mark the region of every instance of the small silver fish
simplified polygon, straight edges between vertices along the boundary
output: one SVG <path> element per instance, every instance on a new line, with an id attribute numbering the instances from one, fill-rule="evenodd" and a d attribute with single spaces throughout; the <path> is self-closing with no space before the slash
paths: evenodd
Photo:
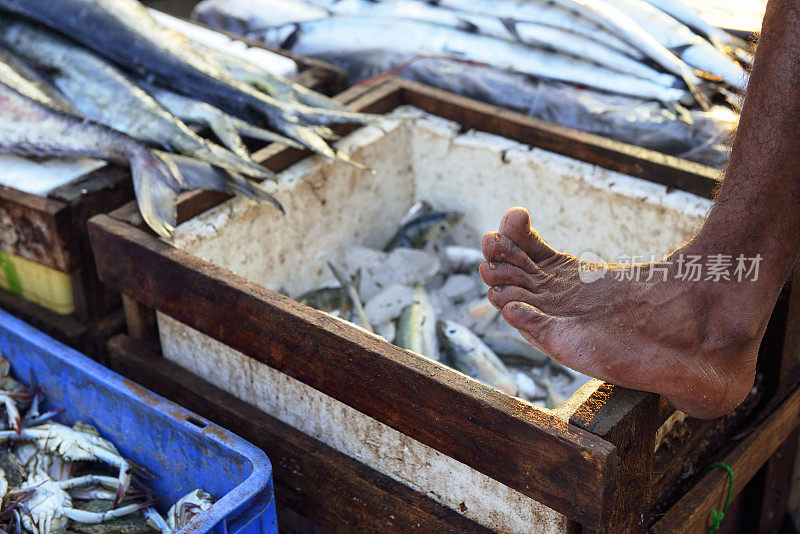
<path id="1" fill-rule="evenodd" d="M 437 329 L 443 352 L 449 365 L 469 376 L 483 383 L 496 388 L 510 395 L 516 395 L 518 391 L 517 383 L 513 374 L 489 347 L 481 341 L 479 337 L 462 325 L 448 320 L 439 320 Z"/>
<path id="2" fill-rule="evenodd" d="M 349 314 L 351 306 L 350 300 L 343 288 L 339 287 L 323 287 L 306 292 L 298 296 L 295 300 L 300 303 L 321 311 L 329 313 L 334 312 L 339 312 L 340 316 L 346 319 Z"/>
<path id="3" fill-rule="evenodd" d="M 511 336 L 503 335 L 490 335 L 483 336 L 482 341 L 489 347 L 503 360 L 507 363 L 513 362 L 517 365 L 533 365 L 538 366 L 546 364 L 550 359 L 547 355 L 526 341 Z"/>
<path id="4" fill-rule="evenodd" d="M 424 214 L 402 225 L 398 231 L 383 250 L 388 252 L 400 247 L 421 249 L 431 241 L 440 239 L 447 235 L 463 217 L 463 213 L 442 211 Z"/>
<path id="5" fill-rule="evenodd" d="M 421 284 L 415 284 L 416 295 L 413 302 L 403 310 L 398 320 L 394 344 L 427 357 L 439 361 L 438 345 L 436 333 L 436 317 L 435 312 Z"/>

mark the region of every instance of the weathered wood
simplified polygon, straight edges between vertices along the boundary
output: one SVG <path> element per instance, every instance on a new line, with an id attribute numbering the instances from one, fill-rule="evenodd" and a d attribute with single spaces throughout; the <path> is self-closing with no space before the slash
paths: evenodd
<path id="1" fill-rule="evenodd" d="M 68 273 L 76 269 L 80 264 L 77 246 L 71 231 L 72 227 L 69 221 L 69 207 L 62 202 L 33 195 L 5 186 L 0 186 L 0 250 L 22 257 L 53 269 Z"/>
<path id="2" fill-rule="evenodd" d="M 615 478 L 614 447 L 597 437 L 536 408 L 469 379 L 436 362 L 422 358 L 319 312 L 173 247 L 108 216 L 100 215 L 90 220 L 89 229 L 101 280 L 119 291 L 190 326 L 247 355 L 305 383 L 586 525 L 597 524 Z M 376 390 L 374 377 L 381 377 L 381 387 Z"/>
<path id="3" fill-rule="evenodd" d="M 762 421 L 756 421 L 752 429 L 730 453 L 721 460 L 734 470 L 734 495 L 738 495 L 746 485 L 773 454 L 800 425 L 800 389 L 795 388 L 792 394 L 786 399 Z M 728 483 L 728 476 L 722 469 L 715 469 L 704 474 L 692 488 L 657 522 L 651 528 L 651 533 L 655 534 L 703 532 L 711 509 L 721 510 Z"/>
<path id="4" fill-rule="evenodd" d="M 456 121 L 466 129 L 474 129 L 499 135 L 577 159 L 590 162 L 606 168 L 709 198 L 720 183 L 720 170 L 600 136 L 563 127 L 502 108 L 473 100 L 407 80 L 397 80 L 403 89 L 405 102 L 431 113 Z"/>
<path id="5" fill-rule="evenodd" d="M 800 436 L 800 430 L 796 429 L 778 449 L 764 468 L 764 480 L 759 492 L 761 507 L 758 528 L 759 534 L 772 534 L 778 530 L 788 510 L 788 505 L 790 494 L 793 484 L 794 468 Z"/>
<path id="6" fill-rule="evenodd" d="M 733 412 L 714 420 L 700 420 L 687 417 L 684 421 L 677 422 L 659 445 L 654 455 L 652 471 L 652 501 L 654 506 L 652 512 L 657 515 L 666 511 L 689 487 L 698 470 L 708 463 L 717 459 L 726 451 L 719 451 L 736 433 L 747 427 L 758 412 L 763 399 L 763 389 L 758 383 L 748 396 Z"/>
<path id="7" fill-rule="evenodd" d="M 420 493 L 381 474 L 291 427 L 206 382 L 156 354 L 127 336 L 117 336 L 108 343 L 114 369 L 142 385 L 223 426 L 264 450 L 272 462 L 277 506 L 282 529 L 286 527 L 284 518 L 299 532 L 338 532 L 361 533 L 384 532 L 489 533 L 489 530 L 434 502 Z M 281 514 L 290 510 L 289 517 Z"/>
<path id="8" fill-rule="evenodd" d="M 572 416 L 570 423 L 591 432 L 616 446 L 618 459 L 617 479 L 613 495 L 603 516 L 603 521 L 599 528 L 586 531 L 604 532 L 616 534 L 645 532 L 649 524 L 651 478 L 656 432 L 663 422 L 660 418 L 660 397 L 654 394 L 631 390 L 605 383 Z"/>
<path id="9" fill-rule="evenodd" d="M 152 347 L 157 346 L 158 335 L 155 312 L 154 310 L 143 305 L 139 302 L 128 296 L 123 293 L 122 300 L 124 313 L 128 335 L 134 339 Z"/>

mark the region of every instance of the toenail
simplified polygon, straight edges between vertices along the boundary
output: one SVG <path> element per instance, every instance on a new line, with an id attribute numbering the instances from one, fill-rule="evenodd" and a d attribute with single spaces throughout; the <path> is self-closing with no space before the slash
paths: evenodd
<path id="1" fill-rule="evenodd" d="M 496 243 L 500 243 L 500 238 L 499 234 L 496 234 L 496 232 L 493 236 Z"/>
<path id="2" fill-rule="evenodd" d="M 497 269 L 496 268 L 496 265 L 494 264 L 492 260 L 489 260 L 487 264 L 488 269 L 493 270 Z"/>
<path id="3" fill-rule="evenodd" d="M 503 288 L 502 286 L 495 286 L 491 289 L 495 292 L 501 292 Z"/>

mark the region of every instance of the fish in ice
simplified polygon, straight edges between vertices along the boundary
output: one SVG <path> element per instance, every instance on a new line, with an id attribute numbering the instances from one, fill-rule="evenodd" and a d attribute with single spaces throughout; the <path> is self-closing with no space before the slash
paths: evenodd
<path id="1" fill-rule="evenodd" d="M 499 334 L 487 334 L 481 338 L 500 358 L 508 363 L 512 361 L 517 364 L 541 366 L 550 361 L 550 358 L 544 353 L 526 341 L 516 336 Z"/>
<path id="2" fill-rule="evenodd" d="M 425 291 L 421 284 L 416 284 L 414 288 L 415 294 L 413 302 L 403 310 L 397 322 L 395 337 L 393 343 L 398 346 L 417 353 L 433 360 L 440 360 L 436 328 L 436 315 Z"/>
<path id="3" fill-rule="evenodd" d="M 340 317 L 347 319 L 350 313 L 352 305 L 350 300 L 345 290 L 340 286 L 329 286 L 311 290 L 300 295 L 294 298 L 297 302 L 327 313 L 338 313 Z"/>
<path id="4" fill-rule="evenodd" d="M 244 179 L 217 169 L 197 160 L 177 157 L 154 150 L 126 135 L 82 117 L 54 109 L 29 98 L 7 85 L 0 78 L 0 152 L 28 156 L 89 156 L 130 167 L 136 196 L 143 218 L 157 234 L 168 237 L 174 229 L 176 217 L 175 205 L 178 191 L 195 188 L 209 188 L 243 195 L 255 199 L 264 199 L 264 192 Z"/>
<path id="5" fill-rule="evenodd" d="M 360 291 L 363 298 L 367 301 L 384 289 L 395 284 L 412 286 L 416 283 L 426 284 L 434 278 L 439 271 L 441 263 L 437 256 L 423 250 L 399 248 L 388 253 L 365 247 L 351 247 L 345 251 L 338 263 L 345 273 L 353 274 L 361 270 L 361 280 Z"/>
<path id="6" fill-rule="evenodd" d="M 251 122 L 265 122 L 281 133 L 299 142 L 311 150 L 333 159 L 337 159 L 363 169 L 367 169 L 332 147 L 321 137 L 304 124 L 309 121 L 330 124 L 340 122 L 373 122 L 379 117 L 353 112 L 337 111 L 283 103 L 238 80 L 213 58 L 193 48 L 187 38 L 157 22 L 137 0 L 11 0 L 0 0 L 0 9 L 30 18 L 58 30 L 103 56 L 141 75 L 154 76 L 162 83 L 184 94 L 191 94 Z"/>
<path id="7" fill-rule="evenodd" d="M 402 311 L 413 302 L 416 296 L 416 291 L 411 287 L 405 285 L 393 284 L 379 292 L 367 301 L 364 307 L 366 315 L 372 324 L 384 324 L 392 321 L 398 318 Z"/>
<path id="8" fill-rule="evenodd" d="M 389 20 L 385 18 L 351 16 L 309 21 L 265 30 L 258 33 L 258 37 L 270 44 L 312 56 L 334 52 L 342 54 L 387 48 L 413 54 L 430 54 L 480 62 L 492 66 L 538 77 L 592 87 L 606 91 L 669 103 L 679 102 L 687 96 L 685 91 L 671 85 L 677 85 L 678 81 L 668 86 L 602 67 L 586 60 L 527 46 L 523 44 L 465 32 L 452 28 L 408 20 Z"/>
<path id="9" fill-rule="evenodd" d="M 514 375 L 497 356 L 479 337 L 464 326 L 449 320 L 438 320 L 437 328 L 444 361 L 456 369 L 473 378 L 485 384 L 498 389 L 510 395 L 516 395 L 518 391 Z"/>
<path id="10" fill-rule="evenodd" d="M 71 106 L 57 90 L 50 85 L 35 71 L 31 68 L 20 58 L 12 52 L 0 47 L 0 83 L 26 97 L 45 106 L 58 111 L 77 115 L 79 112 Z"/>
<path id="11" fill-rule="evenodd" d="M 404 215 L 399 219 L 398 226 L 401 227 L 411 221 L 423 215 L 429 214 L 434 211 L 432 206 L 427 200 L 421 200 L 414 203 Z"/>
<path id="12" fill-rule="evenodd" d="M 438 211 L 421 215 L 402 225 L 398 231 L 386 245 L 384 251 L 389 252 L 397 248 L 424 248 L 428 243 L 436 242 L 446 236 L 463 217 L 463 213 L 452 211 Z"/>
<path id="13" fill-rule="evenodd" d="M 47 71 L 49 78 L 75 109 L 88 118 L 126 134 L 140 141 L 190 156 L 231 171 L 262 179 L 275 179 L 274 173 L 249 159 L 233 153 L 200 137 L 108 62 L 92 52 L 40 26 L 6 16 L 0 18 L 0 42 L 31 63 Z"/>

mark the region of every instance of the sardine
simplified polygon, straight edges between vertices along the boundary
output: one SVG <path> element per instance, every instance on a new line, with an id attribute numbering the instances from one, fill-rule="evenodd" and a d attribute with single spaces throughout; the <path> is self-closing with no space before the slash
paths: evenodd
<path id="1" fill-rule="evenodd" d="M 433 207 L 427 200 L 421 200 L 414 203 L 404 215 L 403 215 L 398 222 L 398 226 L 402 226 L 416 218 L 433 212 Z"/>
<path id="2" fill-rule="evenodd" d="M 126 135 L 80 116 L 72 115 L 61 110 L 48 107 L 40 102 L 27 98 L 20 92 L 0 80 L 0 152 L 28 156 L 87 156 L 105 160 L 130 167 L 136 196 L 143 218 L 157 234 L 168 237 L 174 229 L 176 219 L 175 206 L 178 191 L 196 188 L 209 188 L 243 195 L 256 199 L 262 199 L 266 193 L 243 178 L 223 172 L 197 160 L 173 158 L 168 154 L 151 149 Z M 6 64 L 0 71 L 5 72 L 12 68 Z M 184 175 L 182 168 L 190 169 Z"/>
<path id="3" fill-rule="evenodd" d="M 258 178 L 276 179 L 274 173 L 252 161 L 241 157 L 200 137 L 109 63 L 95 54 L 46 29 L 7 16 L 0 18 L 0 41 L 22 57 L 46 71 L 54 84 L 75 108 L 88 118 L 126 134 L 140 141 L 188 155 L 225 169 Z"/>
<path id="4" fill-rule="evenodd" d="M 369 320 L 364 310 L 363 304 L 361 300 L 357 286 L 360 284 L 360 272 L 356 273 L 355 281 L 350 280 L 341 273 L 329 261 L 327 264 L 332 273 L 339 283 L 350 301 L 352 308 L 353 314 L 358 321 L 360 326 L 369 331 L 374 332 Z M 344 318 L 349 320 L 349 318 L 345 317 Z"/>
<path id="5" fill-rule="evenodd" d="M 221 142 L 234 152 L 244 156 L 250 155 L 243 141 L 242 136 L 271 143 L 275 142 L 296 148 L 303 148 L 300 144 L 293 140 L 274 132 L 252 125 L 225 112 L 205 102 L 188 97 L 163 88 L 152 85 L 141 80 L 137 82 L 158 102 L 171 113 L 187 123 L 208 126 Z"/>
<path id="6" fill-rule="evenodd" d="M 57 90 L 50 85 L 36 72 L 32 69 L 20 58 L 15 54 L 0 47 L 0 83 L 24 96 L 49 108 L 63 112 L 77 115 L 79 112 L 71 106 Z"/>
<path id="7" fill-rule="evenodd" d="M 330 19 L 316 20 L 261 31 L 257 35 L 269 44 L 293 50 L 304 55 L 316 56 L 334 51 L 338 53 L 353 53 L 386 48 L 411 54 L 430 54 L 479 62 L 495 67 L 538 77 L 592 87 L 606 91 L 670 103 L 679 101 L 685 97 L 685 91 L 605 68 L 585 60 L 530 47 L 522 44 L 464 32 L 451 28 L 412 21 L 396 21 L 373 17 L 335 17 Z"/>
<path id="8" fill-rule="evenodd" d="M 264 121 L 283 134 L 296 140 L 311 150 L 331 158 L 340 160 L 360 168 L 364 167 L 328 145 L 325 140 L 304 125 L 307 121 L 328 124 L 339 122 L 374 122 L 378 117 L 352 112 L 336 111 L 283 103 L 234 78 L 218 61 L 194 49 L 188 39 L 156 22 L 144 6 L 134 0 L 0 0 L 0 9 L 28 17 L 58 30 L 107 58 L 137 73 L 156 76 L 159 81 L 182 93 L 200 97 L 228 112 L 252 122 Z"/>
<path id="9" fill-rule="evenodd" d="M 436 316 L 425 291 L 421 284 L 415 284 L 415 300 L 403 310 L 397 322 L 396 333 L 393 343 L 398 346 L 417 353 L 434 360 L 440 360 L 436 331 Z"/>
<path id="10" fill-rule="evenodd" d="M 427 243 L 440 239 L 447 235 L 453 228 L 463 218 L 463 214 L 456 212 L 433 212 L 422 215 L 404 224 L 386 245 L 384 250 L 388 252 L 400 247 L 411 248 L 424 248 Z"/>
<path id="11" fill-rule="evenodd" d="M 349 314 L 350 300 L 344 289 L 340 286 L 336 287 L 324 287 L 312 290 L 302 294 L 295 298 L 297 302 L 327 313 L 336 312 L 340 312 L 340 316 L 346 319 Z"/>
<path id="12" fill-rule="evenodd" d="M 471 332 L 468 328 L 449 320 L 439 320 L 437 329 L 445 360 L 451 366 L 469 376 L 485 384 L 498 389 L 510 395 L 516 395 L 518 390 L 514 375 L 488 346 L 482 342 L 478 336 Z"/>
<path id="13" fill-rule="evenodd" d="M 508 363 L 513 361 L 517 366 L 518 364 L 540 366 L 550 361 L 550 358 L 544 353 L 525 341 L 512 336 L 488 334 L 482 337 L 483 342 L 489 347 L 502 359 Z"/>

